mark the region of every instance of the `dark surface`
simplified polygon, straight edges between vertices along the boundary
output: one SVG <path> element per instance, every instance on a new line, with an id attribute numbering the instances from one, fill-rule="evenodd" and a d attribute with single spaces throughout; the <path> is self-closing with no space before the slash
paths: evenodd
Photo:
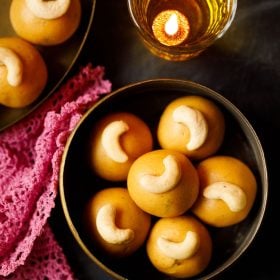
<path id="1" fill-rule="evenodd" d="M 279 183 L 277 179 L 277 174 L 279 150 L 277 135 L 280 129 L 280 30 L 280 1 L 256 0 L 239 1 L 237 13 L 232 25 L 225 36 L 198 57 L 187 62 L 172 62 L 163 60 L 150 54 L 142 44 L 129 17 L 126 0 L 115 1 L 111 0 L 97 1 L 93 27 L 83 53 L 75 69 L 90 62 L 94 65 L 104 65 L 106 72 L 106 77 L 112 82 L 113 90 L 132 82 L 153 78 L 179 78 L 194 81 L 209 87 L 223 95 L 239 108 L 252 124 L 262 143 L 266 157 L 269 175 L 269 199 L 265 219 L 254 241 L 239 260 L 218 279 L 280 279 L 280 271 L 278 266 L 280 245 L 277 228 L 279 219 Z M 51 221 L 55 233 L 66 254 L 71 265 L 78 279 L 84 279 L 111 280 L 109 276 L 100 271 L 79 248 L 71 234 L 65 221 L 58 198 Z"/>

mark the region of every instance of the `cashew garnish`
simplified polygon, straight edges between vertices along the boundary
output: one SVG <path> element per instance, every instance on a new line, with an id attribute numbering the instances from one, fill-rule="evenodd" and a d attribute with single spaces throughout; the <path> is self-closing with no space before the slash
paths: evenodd
<path id="1" fill-rule="evenodd" d="M 127 155 L 123 150 L 120 144 L 119 137 L 124 133 L 129 130 L 129 126 L 125 122 L 120 120 L 121 121 L 114 121 L 107 125 L 104 130 L 101 137 L 101 142 L 104 149 L 107 155 L 113 160 L 117 162 L 122 163 L 126 162 L 128 160 L 128 156 Z"/>
<path id="2" fill-rule="evenodd" d="M 96 219 L 96 223 L 97 229 L 102 238 L 109 243 L 114 244 L 125 244 L 131 242 L 134 238 L 134 231 L 131 229 L 121 229 L 116 226 L 115 222 L 116 212 L 116 208 L 114 207 L 110 204 L 105 204 L 104 206 L 100 208 L 97 214 Z"/>
<path id="3" fill-rule="evenodd" d="M 8 48 L 2 47 L 0 47 L 0 65 L 5 65 L 7 68 L 7 80 L 10 85 L 14 87 L 18 86 L 22 81 L 23 70 L 23 66 L 21 61 L 19 57 L 15 52 Z"/>
<path id="4" fill-rule="evenodd" d="M 145 174 L 141 177 L 140 182 L 141 186 L 148 191 L 152 193 L 163 193 L 168 191 L 174 188 L 178 183 L 181 177 L 181 169 L 179 164 L 174 156 L 170 155 L 167 155 L 163 160 L 163 164 L 165 168 L 164 172 L 160 175 L 159 176 L 150 174 Z"/>
<path id="5" fill-rule="evenodd" d="M 173 259 L 178 260 L 182 260 L 187 259 L 193 256 L 197 251 L 199 247 L 200 243 L 199 237 L 198 234 L 192 231 L 188 231 L 186 234 L 185 239 L 181 242 L 175 242 L 171 241 L 168 239 L 163 237 L 159 237 L 157 240 L 157 245 L 162 252 L 167 256 Z"/>
<path id="6" fill-rule="evenodd" d="M 197 110 L 187 106 L 183 105 L 181 105 L 174 110 L 173 115 L 173 120 L 176 122 L 188 127 L 188 128 L 190 132 L 190 137 L 189 141 L 186 145 L 187 149 L 190 150 L 195 150 L 202 146 L 205 141 L 207 137 L 208 131 L 208 126 L 206 120 L 201 112 Z"/>
<path id="7" fill-rule="evenodd" d="M 247 200 L 246 195 L 242 189 L 238 186 L 227 182 L 216 182 L 206 187 L 203 192 L 203 196 L 209 199 L 220 199 L 224 201 L 232 212 L 237 212 L 243 210 L 246 206 Z"/>
<path id="8" fill-rule="evenodd" d="M 34 15 L 40 18 L 45 19 L 53 19 L 58 18 L 65 14 L 70 6 L 71 0 L 25 0 L 28 8 Z"/>

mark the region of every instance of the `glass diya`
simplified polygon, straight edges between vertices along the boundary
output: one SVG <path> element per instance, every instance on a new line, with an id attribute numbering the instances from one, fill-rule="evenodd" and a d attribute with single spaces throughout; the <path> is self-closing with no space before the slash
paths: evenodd
<path id="1" fill-rule="evenodd" d="M 212 44 L 225 33 L 231 24 L 235 15 L 237 4 L 237 0 L 128 0 L 129 11 L 133 21 L 137 28 L 145 44 L 151 52 L 158 56 L 168 60 L 182 61 L 196 56 Z"/>

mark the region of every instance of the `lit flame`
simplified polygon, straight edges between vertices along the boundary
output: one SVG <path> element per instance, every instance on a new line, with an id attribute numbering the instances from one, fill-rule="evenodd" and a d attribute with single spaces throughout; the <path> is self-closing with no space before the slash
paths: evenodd
<path id="1" fill-rule="evenodd" d="M 185 15 L 180 12 L 176 10 L 166 10 L 159 13 L 155 18 L 153 22 L 152 27 L 153 33 L 156 39 L 162 44 L 168 46 L 175 46 L 179 45 L 184 42 L 187 38 L 189 34 L 190 29 L 190 25 L 188 19 Z"/>
<path id="2" fill-rule="evenodd" d="M 176 34 L 177 33 L 179 29 L 178 18 L 176 14 L 175 13 L 171 15 L 165 24 L 165 31 L 168 35 L 172 36 Z"/>

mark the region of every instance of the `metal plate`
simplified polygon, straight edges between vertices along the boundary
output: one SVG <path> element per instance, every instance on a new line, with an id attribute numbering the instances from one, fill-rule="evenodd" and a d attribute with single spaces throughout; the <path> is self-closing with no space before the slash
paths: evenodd
<path id="1" fill-rule="evenodd" d="M 61 84 L 74 65 L 81 52 L 86 40 L 91 27 L 95 8 L 95 0 L 81 0 L 82 10 L 82 15 L 80 24 L 74 35 L 68 40 L 66 42 L 56 46 L 36 46 L 46 63 L 49 75 L 47 84 L 44 90 L 36 101 L 35 101 L 30 105 L 24 108 L 17 109 L 9 108 L 0 105 L 0 131 L 6 128 L 20 120 L 31 112 L 55 91 Z M 0 37 L 6 37 L 17 36 L 12 28 L 9 17 L 10 1 L 4 0 L 0 0 Z"/>
<path id="2" fill-rule="evenodd" d="M 141 82 L 124 87 L 114 92 L 100 101 L 86 114 L 70 137 L 63 156 L 60 179 L 60 191 L 62 204 L 68 225 L 78 243 L 92 261 L 114 278 L 119 279 L 142 279 L 169 280 L 174 278 L 161 274 L 153 268 L 146 256 L 144 247 L 131 257 L 123 260 L 113 261 L 100 252 L 90 240 L 88 234 L 83 225 L 83 211 L 87 201 L 99 188 L 110 187 L 116 184 L 101 179 L 94 175 L 88 164 L 88 147 L 91 131 L 95 122 L 107 114 L 114 111 L 128 111 L 140 116 L 149 126 L 155 133 L 159 118 L 166 105 L 176 98 L 187 95 L 199 95 L 213 100 L 220 108 L 224 114 L 226 121 L 226 131 L 223 144 L 217 154 L 227 155 L 237 157 L 247 164 L 255 174 L 258 184 L 257 196 L 252 210 L 243 222 L 226 228 L 209 228 L 213 239 L 213 255 L 210 265 L 201 275 L 190 279 L 197 279 L 206 280 L 218 275 L 235 262 L 244 252 L 252 242 L 261 224 L 266 207 L 268 187 L 267 169 L 262 147 L 254 130 L 242 113 L 228 100 L 210 89 L 189 81 L 166 79 L 158 79 Z"/>

